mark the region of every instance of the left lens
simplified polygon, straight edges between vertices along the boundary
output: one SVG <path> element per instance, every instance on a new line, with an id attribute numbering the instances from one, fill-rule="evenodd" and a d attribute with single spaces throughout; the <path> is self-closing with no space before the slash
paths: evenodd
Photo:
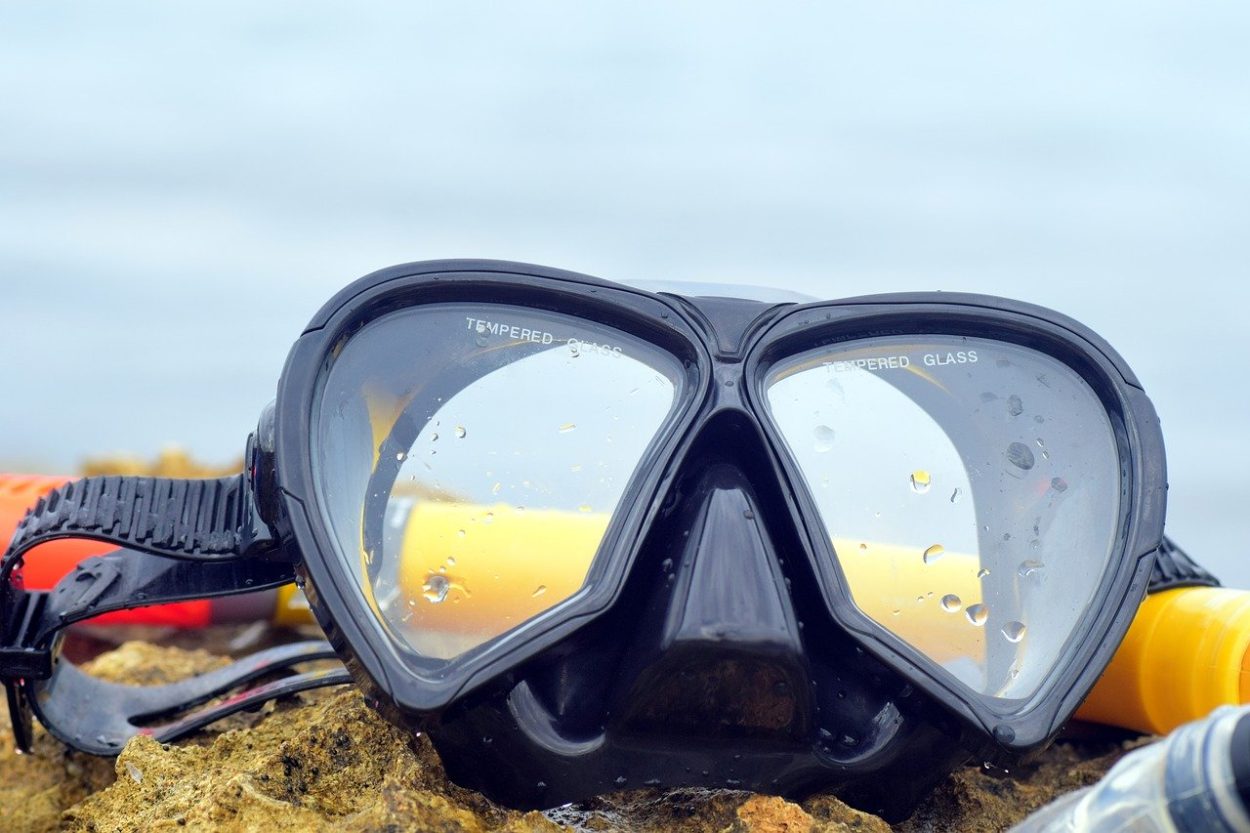
<path id="1" fill-rule="evenodd" d="M 1112 423 L 1098 396 L 1080 374 L 1054 356 L 1017 344 L 982 338 L 929 334 L 866 339 L 825 346 L 775 364 L 765 380 L 768 409 L 816 504 L 854 603 L 868 616 L 941 665 L 959 681 L 978 692 L 1004 698 L 1026 697 L 1041 685 L 1091 604 L 1113 554 L 1124 478 Z"/>
<path id="2" fill-rule="evenodd" d="M 424 657 L 448 659 L 483 644 L 568 599 L 585 585 L 594 557 L 630 479 L 679 401 L 683 368 L 674 356 L 626 332 L 598 323 L 534 308 L 497 304 L 446 303 L 409 308 L 376 319 L 342 344 L 323 378 L 314 431 L 315 480 L 325 520 L 333 532 L 342 558 L 386 633 L 400 645 Z"/>

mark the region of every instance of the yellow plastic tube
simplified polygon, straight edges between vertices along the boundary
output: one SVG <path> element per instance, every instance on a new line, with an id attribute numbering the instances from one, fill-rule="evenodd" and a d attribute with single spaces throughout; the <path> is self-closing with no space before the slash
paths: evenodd
<path id="1" fill-rule="evenodd" d="M 417 504 L 407 521 L 398 581 L 417 615 L 411 625 L 449 642 L 448 655 L 507 630 L 568 598 L 581 587 L 608 521 L 606 514 L 551 510 L 516 511 L 513 507 L 430 501 Z M 1250 702 L 1250 591 L 1220 588 L 1181 588 L 1147 596 L 1124 641 L 1076 717 L 1149 733 L 1166 733 L 1223 705 Z M 937 661 L 956 656 L 981 656 L 980 630 L 967 628 L 929 591 L 936 586 L 960 597 L 964 606 L 980 601 L 979 561 L 970 555 L 949 552 L 923 570 L 914 569 L 920 554 L 910 548 L 871 542 L 836 541 L 853 596 L 865 613 Z M 302 598 L 286 593 L 280 599 L 277 620 L 290 623 L 308 620 Z"/>
<path id="2" fill-rule="evenodd" d="M 1188 721 L 1201 718 L 1220 705 L 1250 702 L 1250 667 L 1247 663 L 1250 646 L 1250 590 L 1200 587 L 1170 590 L 1148 596 L 1140 607 L 1130 631 L 1087 700 L 1077 713 L 1077 718 L 1163 735 Z"/>

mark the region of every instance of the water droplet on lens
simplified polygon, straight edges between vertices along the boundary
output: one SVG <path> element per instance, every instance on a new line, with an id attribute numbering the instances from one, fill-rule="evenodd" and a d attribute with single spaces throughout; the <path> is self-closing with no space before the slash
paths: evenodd
<path id="1" fill-rule="evenodd" d="M 489 524 L 493 522 L 494 517 L 493 512 L 486 512 L 483 518 L 483 524 Z"/>
<path id="2" fill-rule="evenodd" d="M 1045 567 L 1044 563 L 1040 561 L 1030 559 L 1020 563 L 1018 570 L 1018 575 L 1023 578 L 1029 577 L 1037 573 Z"/>
<path id="3" fill-rule="evenodd" d="M 1023 411 L 1023 406 L 1022 399 L 1017 394 L 1013 394 L 1008 397 L 1007 404 L 1008 413 L 1012 416 L 1019 416 Z"/>
<path id="4" fill-rule="evenodd" d="M 982 566 L 978 571 L 976 575 L 978 579 L 986 577 L 990 575 L 990 570 Z"/>
<path id="5" fill-rule="evenodd" d="M 899 616 L 902 610 L 898 609 L 893 609 L 892 611 L 892 615 L 895 616 Z"/>
<path id="6" fill-rule="evenodd" d="M 970 623 L 977 627 L 982 626 L 986 623 L 989 613 L 988 607 L 983 604 L 978 603 L 969 606 L 966 611 L 966 615 Z"/>
<path id="7" fill-rule="evenodd" d="M 944 547 L 940 544 L 934 544 L 924 550 L 923 557 L 924 564 L 931 564 L 941 559 L 945 552 Z"/>
<path id="8" fill-rule="evenodd" d="M 479 335 L 475 340 L 476 345 L 479 347 L 484 347 L 487 345 L 488 341 L 487 337 L 484 335 Z"/>
<path id="9" fill-rule="evenodd" d="M 1063 478 L 1055 477 L 1051 481 L 1051 488 L 1057 492 L 1065 492 L 1068 488 L 1068 484 Z"/>
<path id="10" fill-rule="evenodd" d="M 467 432 L 464 426 L 456 426 L 454 432 L 456 437 L 462 439 L 466 437 Z"/>
<path id="11" fill-rule="evenodd" d="M 814 429 L 815 449 L 818 452 L 828 452 L 833 448 L 835 435 L 834 430 L 828 426 L 824 425 L 819 425 Z"/>
<path id="12" fill-rule="evenodd" d="M 493 486 L 491 491 L 493 495 L 498 495 L 502 489 L 502 485 L 500 482 L 496 482 Z"/>
<path id="13" fill-rule="evenodd" d="M 423 596 L 428 602 L 436 604 L 444 601 L 448 594 L 450 587 L 450 582 L 445 576 L 436 574 L 428 577 L 423 587 Z"/>
<path id="14" fill-rule="evenodd" d="M 911 489 L 918 494 L 923 494 L 929 491 L 931 484 L 931 475 L 925 470 L 915 470 L 910 476 Z"/>
<path id="15" fill-rule="evenodd" d="M 962 488 L 955 488 L 950 497 L 951 504 L 958 503 L 962 496 Z"/>
<path id="16" fill-rule="evenodd" d="M 137 783 L 141 782 L 143 778 L 143 773 L 141 769 L 131 761 L 125 761 L 125 768 L 130 778 Z"/>
<path id="17" fill-rule="evenodd" d="M 950 613 L 958 612 L 962 606 L 962 601 L 956 594 L 948 594 L 941 597 L 940 604 L 943 610 Z"/>
<path id="18" fill-rule="evenodd" d="M 538 597 L 545 593 L 547 589 L 545 585 L 539 585 L 533 592 L 531 595 L 534 597 Z"/>
<path id="19" fill-rule="evenodd" d="M 858 548 L 861 553 L 866 553 L 869 549 L 867 543 L 860 543 Z"/>
<path id="20" fill-rule="evenodd" d="M 467 532 L 463 529 L 459 529 L 458 532 L 458 536 L 461 537 L 465 537 L 466 533 Z"/>
<path id="21" fill-rule="evenodd" d="M 1043 439 L 1039 437 L 1039 438 L 1036 439 L 1036 443 L 1039 448 L 1044 448 L 1045 444 Z"/>
<path id="22" fill-rule="evenodd" d="M 1017 467 L 1023 470 L 1029 470 L 1035 465 L 1035 459 L 1033 453 L 1027 446 L 1019 442 L 1013 442 L 1008 447 L 1006 454 L 1008 460 Z"/>
<path id="23" fill-rule="evenodd" d="M 558 429 L 559 433 L 568 433 L 573 431 L 577 426 L 573 423 L 569 422 L 561 425 Z"/>
<path id="24" fill-rule="evenodd" d="M 437 441 L 439 438 L 439 434 L 435 432 L 431 434 L 431 442 Z"/>
<path id="25" fill-rule="evenodd" d="M 1005 624 L 1002 629 L 1003 636 L 1011 643 L 1018 643 L 1023 639 L 1026 632 L 1026 626 L 1021 622 L 1012 620 Z"/>
<path id="26" fill-rule="evenodd" d="M 752 510 L 748 509 L 743 511 L 743 517 L 748 520 L 754 520 L 755 516 Z"/>

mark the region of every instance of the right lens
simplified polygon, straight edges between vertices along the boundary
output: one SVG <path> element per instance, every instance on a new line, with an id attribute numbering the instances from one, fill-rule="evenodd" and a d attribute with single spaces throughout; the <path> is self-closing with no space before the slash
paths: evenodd
<path id="1" fill-rule="evenodd" d="M 1111 558 L 1120 517 L 1121 467 L 1115 436 L 1107 411 L 1087 381 L 1057 358 L 1022 345 L 985 338 L 928 334 L 872 338 L 841 343 L 798 354 L 774 366 L 766 379 L 768 409 L 813 496 L 856 605 L 873 620 L 943 666 L 954 677 L 977 692 L 1005 698 L 1023 698 L 1038 689 L 1091 604 Z"/>
<path id="2" fill-rule="evenodd" d="M 315 428 L 316 478 L 324 513 L 348 565 L 386 631 L 401 644 L 426 657 L 448 659 L 483 644 L 570 597 L 584 585 L 602 537 L 637 466 L 681 400 L 683 366 L 673 355 L 622 330 L 544 310 L 509 305 L 456 303 L 415 307 L 378 318 L 347 340 L 325 374 Z"/>

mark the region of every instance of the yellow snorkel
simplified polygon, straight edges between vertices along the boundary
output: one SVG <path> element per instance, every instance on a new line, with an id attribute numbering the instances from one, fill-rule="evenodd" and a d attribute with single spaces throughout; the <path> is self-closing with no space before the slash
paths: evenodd
<path id="1" fill-rule="evenodd" d="M 409 514 L 404 531 L 399 582 L 413 614 L 407 623 L 420 650 L 432 656 L 452 656 L 504 632 L 569 598 L 582 587 L 609 519 L 607 513 L 518 508 L 507 504 L 484 505 L 462 502 L 417 501 Z M 1223 588 L 1180 588 L 1146 597 L 1126 638 L 1077 717 L 1145 732 L 1164 733 L 1221 705 L 1250 702 L 1250 592 Z M 964 553 L 942 552 L 922 571 L 915 570 L 916 549 L 879 543 L 839 540 L 834 543 L 857 604 L 869 616 L 939 663 L 961 657 L 983 658 L 985 630 L 965 626 L 969 608 L 983 602 L 978 559 Z M 935 596 L 934 586 L 948 592 Z"/>

